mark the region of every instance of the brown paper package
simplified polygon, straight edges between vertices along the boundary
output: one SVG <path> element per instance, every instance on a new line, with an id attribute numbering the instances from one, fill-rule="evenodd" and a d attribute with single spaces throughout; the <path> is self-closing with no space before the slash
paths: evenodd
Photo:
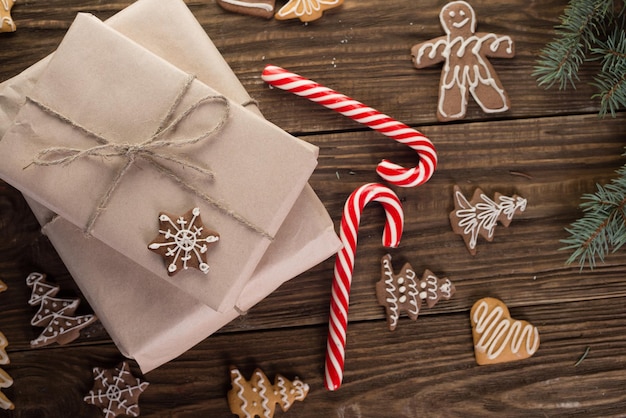
<path id="1" fill-rule="evenodd" d="M 298 198 L 252 276 L 237 299 L 237 306 L 221 313 L 191 298 L 188 294 L 157 278 L 150 272 L 95 239 L 86 239 L 78 228 L 59 217 L 45 227 L 46 232 L 90 303 L 122 352 L 129 357 L 137 359 L 144 373 L 176 357 L 258 302 L 286 281 L 332 255 L 340 246 L 330 219 L 323 206 L 308 184 Z M 260 113 L 210 40 L 182 1 L 140 0 L 109 20 L 108 24 L 186 71 L 197 74 L 198 78 L 239 103 L 245 103 L 252 112 Z M 0 133 L 4 132 L 17 110 L 47 64 L 48 58 L 30 68 L 19 76 L 0 85 L 0 102 L 3 106 L 0 115 Z M 54 217 L 53 212 L 29 198 L 35 213 L 43 224 Z M 178 28 L 171 25 L 172 21 L 179 22 Z"/>

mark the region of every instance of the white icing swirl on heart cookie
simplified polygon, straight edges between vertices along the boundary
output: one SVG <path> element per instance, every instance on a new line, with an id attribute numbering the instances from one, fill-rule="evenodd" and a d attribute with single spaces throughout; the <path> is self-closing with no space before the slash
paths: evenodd
<path id="1" fill-rule="evenodd" d="M 474 329 L 474 342 L 476 353 L 486 356 L 486 362 L 481 364 L 494 363 L 505 361 L 507 356 L 512 360 L 530 357 L 536 352 L 539 346 L 539 333 L 536 327 L 525 321 L 511 319 L 508 309 L 501 301 L 491 298 L 486 298 L 477 302 L 472 309 L 471 318 Z"/>

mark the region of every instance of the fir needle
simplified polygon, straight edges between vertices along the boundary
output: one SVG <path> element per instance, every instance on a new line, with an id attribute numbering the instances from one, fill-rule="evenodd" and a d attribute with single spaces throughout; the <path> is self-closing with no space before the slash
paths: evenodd
<path id="1" fill-rule="evenodd" d="M 581 357 L 579 359 L 574 365 L 574 367 L 576 367 L 586 358 L 590 351 L 590 346 L 587 346 L 585 351 Z"/>

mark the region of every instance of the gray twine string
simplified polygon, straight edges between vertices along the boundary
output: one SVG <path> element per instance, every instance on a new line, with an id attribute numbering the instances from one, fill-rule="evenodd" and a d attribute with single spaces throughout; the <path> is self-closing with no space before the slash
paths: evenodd
<path id="1" fill-rule="evenodd" d="M 273 240 L 273 236 L 234 211 L 225 203 L 213 198 L 194 186 L 187 183 L 174 172 L 156 160 L 164 160 L 190 168 L 206 176 L 210 179 L 214 179 L 214 173 L 208 168 L 179 157 L 158 152 L 160 148 L 179 147 L 196 144 L 220 131 L 228 120 L 230 113 L 230 103 L 223 95 L 205 96 L 168 124 L 195 77 L 189 75 L 168 112 L 153 135 L 139 144 L 114 143 L 57 112 L 46 105 L 29 96 L 25 99 L 36 105 L 44 112 L 59 119 L 92 138 L 99 144 L 89 149 L 79 149 L 67 147 L 52 147 L 41 150 L 29 165 L 46 166 L 68 165 L 79 159 L 92 156 L 107 157 L 121 157 L 126 159 L 125 163 L 117 172 L 114 179 L 90 216 L 83 230 L 87 235 L 91 235 L 94 226 L 101 213 L 105 210 L 112 195 L 137 158 L 141 157 L 148 162 L 159 172 L 169 178 L 179 186 L 194 194 L 218 210 L 266 238 Z M 216 126 L 196 137 L 179 140 L 170 140 L 163 138 L 181 122 L 203 105 L 212 102 L 221 102 L 226 110 Z"/>

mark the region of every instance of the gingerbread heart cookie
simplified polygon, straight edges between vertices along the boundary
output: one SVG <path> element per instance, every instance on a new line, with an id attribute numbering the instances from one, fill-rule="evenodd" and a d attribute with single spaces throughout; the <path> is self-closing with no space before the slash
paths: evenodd
<path id="1" fill-rule="evenodd" d="M 494 364 L 525 359 L 531 357 L 539 347 L 540 341 L 538 329 L 526 321 L 517 320 L 512 318 L 506 305 L 498 299 L 488 297 L 479 300 L 473 305 L 470 315 L 476 362 L 480 365 Z"/>
<path id="2" fill-rule="evenodd" d="M 274 16 L 275 4 L 275 0 L 217 0 L 217 3 L 226 10 L 236 13 L 261 17 L 264 18 L 269 19 Z"/>

